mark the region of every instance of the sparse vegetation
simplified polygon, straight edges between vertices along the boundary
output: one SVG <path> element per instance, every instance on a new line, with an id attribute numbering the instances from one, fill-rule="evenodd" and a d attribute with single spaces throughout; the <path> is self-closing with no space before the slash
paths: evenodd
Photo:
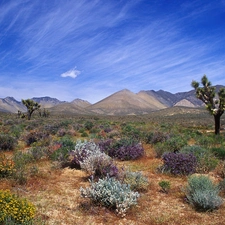
<path id="1" fill-rule="evenodd" d="M 191 204 L 198 210 L 206 211 L 218 209 L 221 205 L 223 201 L 219 194 L 220 189 L 218 185 L 216 185 L 211 181 L 209 177 L 202 175 L 199 176 L 196 175 L 192 176 L 188 179 L 188 184 L 185 191 L 188 202 Z"/>
<path id="2" fill-rule="evenodd" d="M 221 130 L 220 136 L 215 136 L 213 128 L 208 121 L 212 118 L 202 109 L 193 110 L 194 114 L 178 114 L 186 110 L 182 108 L 173 108 L 173 112 L 166 116 L 166 110 L 140 116 L 115 117 L 105 116 L 75 116 L 55 115 L 51 113 L 51 117 L 40 117 L 37 113 L 32 114 L 32 120 L 23 120 L 12 114 L 2 114 L 0 121 L 1 134 L 11 138 L 9 144 L 13 143 L 12 148 L 1 149 L 0 168 L 0 189 L 4 191 L 8 189 L 13 195 L 28 199 L 36 208 L 35 216 L 28 222 L 22 224 L 63 224 L 71 225 L 75 223 L 80 224 L 133 224 L 137 223 L 144 224 L 202 224 L 211 225 L 212 220 L 216 224 L 225 223 L 223 216 L 225 208 L 220 200 L 224 195 L 224 184 L 225 170 L 223 152 L 225 144 L 224 139 L 224 130 Z M 191 202 L 187 197 L 189 193 L 189 175 L 196 171 L 200 176 L 204 173 L 220 191 L 210 195 L 206 194 L 207 200 L 200 195 Z M 3 224 L 15 224 L 9 216 Z M 213 210 L 220 208 L 215 214 L 210 214 L 210 220 L 207 210 Z M 199 217 L 198 210 L 205 211 Z M 124 220 L 116 215 L 127 216 Z M 224 120 L 221 118 L 221 125 L 224 126 Z M 111 198 L 105 194 L 110 191 Z M 85 131 L 88 137 L 82 137 Z M 158 167 L 164 173 L 159 173 Z M 101 190 L 97 195 L 96 189 Z M 204 190 L 211 189 L 205 186 Z"/>
<path id="3" fill-rule="evenodd" d="M 17 140 L 11 136 L 7 134 L 0 134 L 0 151 L 11 150 L 13 150 L 15 147 L 17 143 Z"/>

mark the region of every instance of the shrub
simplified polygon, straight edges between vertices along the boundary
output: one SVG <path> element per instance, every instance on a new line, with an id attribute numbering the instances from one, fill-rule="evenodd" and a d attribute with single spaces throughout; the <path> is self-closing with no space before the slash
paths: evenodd
<path id="1" fill-rule="evenodd" d="M 118 168 L 113 164 L 113 162 L 112 158 L 107 155 L 106 154 L 99 151 L 97 151 L 88 156 L 87 158 L 82 161 L 84 162 L 80 162 L 81 169 L 85 170 L 88 174 L 88 175 L 99 178 L 105 177 L 107 175 L 111 177 L 113 176 L 117 176 L 118 172 Z"/>
<path id="2" fill-rule="evenodd" d="M 61 126 L 60 124 L 47 124 L 49 125 L 45 125 L 44 128 L 45 131 L 52 135 L 56 135 Z"/>
<path id="3" fill-rule="evenodd" d="M 225 160 L 225 148 L 220 147 L 214 148 L 216 147 L 212 148 L 211 149 L 212 153 L 214 153 L 214 155 L 218 158 L 222 160 Z"/>
<path id="4" fill-rule="evenodd" d="M 11 126 L 10 131 L 10 132 L 14 137 L 19 138 L 24 129 L 24 126 L 22 124 L 18 125 L 13 124 L 15 125 Z"/>
<path id="5" fill-rule="evenodd" d="M 111 150 L 113 142 L 113 139 L 103 139 L 99 141 L 98 144 L 99 147 L 101 151 L 109 155 L 109 151 Z"/>
<path id="6" fill-rule="evenodd" d="M 138 131 L 138 129 L 134 127 L 129 124 L 125 125 L 123 125 L 122 128 L 122 134 L 126 136 L 129 136 L 136 139 L 140 139 L 140 138 L 142 135 L 140 131 L 139 129 Z"/>
<path id="7" fill-rule="evenodd" d="M 8 159 L 5 155 L 0 155 L 0 177 L 5 178 L 3 177 L 8 177 L 12 175 L 14 170 L 14 163 L 12 159 Z"/>
<path id="8" fill-rule="evenodd" d="M 202 146 L 206 148 L 210 147 L 214 141 L 214 138 L 212 136 L 208 136 L 204 135 L 202 136 L 200 136 L 197 140 L 197 145 L 198 143 L 201 147 Z"/>
<path id="9" fill-rule="evenodd" d="M 170 188 L 170 182 L 165 180 L 163 180 L 158 183 L 161 188 L 162 192 L 167 193 L 169 192 Z"/>
<path id="10" fill-rule="evenodd" d="M 187 140 L 182 137 L 178 136 L 174 137 L 172 137 L 166 140 L 165 142 L 167 149 L 167 151 L 173 152 L 180 151 L 181 148 L 187 145 Z"/>
<path id="11" fill-rule="evenodd" d="M 162 132 L 158 131 L 154 132 L 152 132 L 146 135 L 146 136 L 145 140 L 147 144 L 155 144 L 161 142 L 161 143 L 164 142 L 170 138 L 170 135 L 167 133 Z"/>
<path id="12" fill-rule="evenodd" d="M 159 143 L 161 142 L 157 143 L 154 147 L 154 148 L 156 155 L 157 158 L 161 158 L 164 153 L 168 152 L 168 150 L 165 143 Z"/>
<path id="13" fill-rule="evenodd" d="M 90 121 L 86 121 L 84 124 L 84 128 L 88 130 L 91 130 L 93 128 L 94 124 Z"/>
<path id="14" fill-rule="evenodd" d="M 74 148 L 75 144 L 75 142 L 70 139 L 66 138 L 62 138 L 59 142 L 60 147 L 58 149 L 54 151 L 50 157 L 53 160 L 57 161 L 61 163 L 61 166 L 66 166 L 69 162 L 69 158 L 71 150 Z"/>
<path id="15" fill-rule="evenodd" d="M 80 168 L 80 163 L 81 163 L 87 158 L 91 155 L 95 153 L 96 152 L 100 152 L 100 149 L 98 145 L 97 145 L 92 141 L 87 142 L 87 140 L 84 140 L 83 142 L 80 140 L 79 139 L 76 143 L 75 148 L 74 150 L 70 151 L 70 154 L 73 159 L 72 159 L 71 163 L 71 167 L 78 168 Z"/>
<path id="16" fill-rule="evenodd" d="M 225 177 L 221 182 L 220 180 L 219 186 L 220 190 L 225 194 Z"/>
<path id="17" fill-rule="evenodd" d="M 26 142 L 27 146 L 29 146 L 34 143 L 37 142 L 41 141 L 42 143 L 39 145 L 45 146 L 49 145 L 50 141 L 50 137 L 48 133 L 44 132 L 34 131 L 32 131 L 24 137 L 24 141 Z"/>
<path id="18" fill-rule="evenodd" d="M 196 171 L 200 173 L 206 173 L 210 171 L 216 167 L 218 163 L 218 161 L 212 153 L 208 150 L 197 145 L 192 145 L 194 146 L 186 146 L 182 148 L 180 152 L 185 153 L 189 153 L 194 154 L 197 160 L 197 164 Z"/>
<path id="19" fill-rule="evenodd" d="M 128 184 L 123 184 L 119 181 L 114 178 L 106 177 L 107 178 L 99 179 L 99 181 L 95 183 L 91 181 L 91 187 L 89 187 L 85 189 L 81 187 L 80 189 L 82 197 L 89 198 L 93 203 L 102 205 L 109 208 L 116 209 L 117 214 L 123 217 L 125 216 L 128 209 L 132 206 L 137 204 L 137 200 L 139 196 L 138 192 L 132 192 Z"/>
<path id="20" fill-rule="evenodd" d="M 125 172 L 123 176 L 123 183 L 125 183 L 129 185 L 131 189 L 131 190 L 138 191 L 146 191 L 148 189 L 149 183 L 148 179 L 140 172 L 136 172 L 126 171 Z"/>
<path id="21" fill-rule="evenodd" d="M 200 176 L 194 175 L 188 179 L 188 184 L 185 190 L 186 196 L 189 203 L 194 206 L 197 210 L 206 211 L 211 211 L 216 209 L 219 208 L 222 203 L 222 198 L 218 195 L 219 193 L 219 187 L 212 182 L 209 178 L 209 177 L 201 175 Z"/>
<path id="22" fill-rule="evenodd" d="M 20 198 L 9 192 L 11 191 L 5 190 L 0 190 L 0 223 L 3 224 L 9 224 L 4 222 L 9 221 L 14 222 L 11 224 L 24 224 L 34 219 L 35 213 L 35 209 L 34 205 L 25 199 Z"/>
<path id="23" fill-rule="evenodd" d="M 115 142 L 111 145 L 109 149 L 107 149 L 109 156 L 122 160 L 133 160 L 139 158 L 144 155 L 144 150 L 141 144 L 136 141 L 138 140 L 132 139 L 120 139 L 120 140 Z"/>
<path id="24" fill-rule="evenodd" d="M 27 172 L 26 170 L 27 164 L 33 162 L 33 156 L 28 153 L 24 153 L 20 151 L 17 151 L 13 156 L 14 166 L 14 170 L 12 176 L 16 181 L 18 183 L 22 185 L 26 183 L 27 181 Z"/>
<path id="25" fill-rule="evenodd" d="M 222 178 L 225 178 L 225 161 L 220 161 L 215 169 L 215 173 Z"/>
<path id="26" fill-rule="evenodd" d="M 163 142 L 160 142 L 156 143 L 155 147 L 156 157 L 158 158 L 162 157 L 163 154 L 169 152 L 179 152 L 186 144 L 187 146 L 187 141 L 184 139 L 178 136 L 179 137 L 172 137 L 167 139 Z"/>
<path id="27" fill-rule="evenodd" d="M 88 137 L 89 136 L 87 132 L 85 132 L 85 131 L 81 133 L 81 137 Z"/>
<path id="28" fill-rule="evenodd" d="M 35 161 L 39 160 L 43 157 L 47 155 L 47 148 L 45 147 L 35 146 L 33 147 L 28 150 L 28 154 L 30 154 L 30 155 L 33 159 L 33 161 Z"/>
<path id="29" fill-rule="evenodd" d="M 178 154 L 172 152 L 168 153 L 165 153 L 162 158 L 163 162 L 162 171 L 170 172 L 171 173 L 175 175 L 186 175 L 194 173 L 196 170 L 197 162 L 196 158 L 193 154 L 177 153 Z"/>
<path id="30" fill-rule="evenodd" d="M 15 147 L 17 143 L 16 139 L 6 134 L 0 134 L 0 150 L 13 150 Z"/>

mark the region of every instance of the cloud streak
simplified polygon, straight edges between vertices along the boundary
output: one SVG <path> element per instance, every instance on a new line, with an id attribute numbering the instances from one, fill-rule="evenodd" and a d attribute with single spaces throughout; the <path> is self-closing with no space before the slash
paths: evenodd
<path id="1" fill-rule="evenodd" d="M 225 38 L 225 28 L 222 22 L 224 18 L 224 3 L 219 1 L 213 4 L 207 0 L 203 2 L 199 0 L 184 1 L 180 4 L 157 2 L 151 2 L 142 0 L 120 1 L 81 0 L 75 4 L 73 0 L 63 1 L 21 1 L 4 0 L 0 9 L 0 47 L 1 51 L 0 58 L 0 76 L 4 83 L 6 89 L 26 92 L 32 95 L 32 90 L 26 87 L 26 83 L 38 81 L 43 89 L 52 91 L 39 92 L 39 96 L 46 94 L 55 97 L 53 88 L 57 87 L 62 93 L 61 99 L 70 100 L 77 97 L 94 102 L 124 88 L 137 92 L 141 90 L 162 89 L 173 92 L 187 91 L 191 89 L 190 83 L 192 79 L 200 79 L 203 74 L 207 74 L 214 84 L 224 84 L 225 54 L 224 44 Z M 13 81 L 19 78 L 23 86 L 19 86 Z M 68 77 L 77 79 L 64 79 L 62 84 L 62 78 Z M 72 94 L 70 90 L 76 90 Z"/>

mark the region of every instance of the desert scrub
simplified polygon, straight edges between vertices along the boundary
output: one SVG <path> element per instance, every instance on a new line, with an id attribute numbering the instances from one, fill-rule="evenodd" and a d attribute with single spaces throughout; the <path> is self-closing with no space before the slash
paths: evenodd
<path id="1" fill-rule="evenodd" d="M 114 164 L 112 158 L 107 155 L 106 154 L 99 151 L 90 155 L 80 163 L 81 169 L 82 169 L 87 172 L 89 176 L 93 176 L 95 178 L 102 178 L 106 176 L 107 175 L 111 177 L 116 176 L 117 176 L 119 170 L 118 169 Z"/>
<path id="2" fill-rule="evenodd" d="M 188 202 L 192 205 L 198 210 L 203 211 L 211 211 L 219 208 L 223 202 L 221 197 L 219 195 L 220 188 L 212 182 L 208 176 L 200 175 L 192 175 L 188 180 L 188 184 L 186 188 L 185 187 L 185 192 Z"/>
<path id="3" fill-rule="evenodd" d="M 115 140 L 110 143 L 110 140 L 106 141 L 105 144 L 103 143 L 100 144 L 101 148 L 101 150 L 107 154 L 111 157 L 116 158 L 120 160 L 134 160 L 143 156 L 144 154 L 144 149 L 139 141 L 135 139 L 127 138 L 122 138 L 122 139 L 115 141 Z"/>
<path id="4" fill-rule="evenodd" d="M 61 165 L 62 167 L 66 166 L 69 162 L 70 161 L 69 158 L 71 150 L 74 149 L 75 144 L 77 144 L 74 141 L 69 138 L 65 137 L 64 137 L 57 143 L 59 146 L 59 148 L 58 148 L 54 151 L 53 152 L 50 156 L 50 158 L 54 161 L 58 161 Z"/>
<path id="5" fill-rule="evenodd" d="M 148 144 L 155 144 L 161 142 L 161 143 L 164 142 L 170 138 L 170 135 L 167 133 L 159 131 L 154 131 L 156 132 L 151 132 L 146 134 L 145 138 L 145 142 Z"/>
<path id="6" fill-rule="evenodd" d="M 27 145 L 28 146 L 29 146 L 36 142 L 39 142 L 39 145 L 42 146 L 48 146 L 50 143 L 50 137 L 49 133 L 40 131 L 34 131 L 36 130 L 29 132 L 28 134 L 23 137 L 25 138 L 23 138 Z"/>
<path id="7" fill-rule="evenodd" d="M 196 157 L 197 161 L 197 163 L 196 172 L 201 173 L 207 173 L 212 170 L 215 169 L 218 163 L 218 159 L 212 154 L 210 150 L 207 149 L 197 145 L 192 145 L 194 146 L 187 146 L 183 147 L 180 151 L 181 153 L 192 154 Z"/>
<path id="8" fill-rule="evenodd" d="M 122 177 L 122 182 L 128 184 L 130 186 L 131 190 L 135 191 L 139 191 L 139 192 L 143 191 L 147 191 L 149 184 L 148 178 L 144 176 L 141 172 L 132 172 L 128 170 L 126 171 L 124 171 L 124 173 Z"/>
<path id="9" fill-rule="evenodd" d="M 168 193 L 170 189 L 171 186 L 170 181 L 163 180 L 158 183 L 161 188 L 161 191 L 165 193 Z"/>
<path id="10" fill-rule="evenodd" d="M 160 168 L 162 172 L 168 172 L 175 175 L 188 175 L 194 173 L 196 170 L 197 162 L 196 158 L 193 154 L 177 153 L 169 152 L 171 153 L 165 153 L 162 158 L 163 162 L 163 164 L 161 168 Z"/>
<path id="11" fill-rule="evenodd" d="M 163 142 L 157 142 L 154 147 L 156 153 L 156 157 L 158 158 L 162 157 L 163 154 L 167 152 L 179 152 L 181 148 L 187 145 L 187 141 L 184 137 L 178 136 L 173 136 L 167 139 Z"/>
<path id="12" fill-rule="evenodd" d="M 13 150 L 15 147 L 17 143 L 17 140 L 13 137 L 7 134 L 0 134 L 0 151 L 11 150 Z"/>
<path id="13" fill-rule="evenodd" d="M 225 147 L 216 147 L 218 148 L 214 147 L 212 149 L 211 147 L 211 152 L 218 158 L 222 160 L 225 160 Z"/>
<path id="14" fill-rule="evenodd" d="M 1 154 L 0 157 L 0 178 L 3 178 L 12 176 L 14 169 L 14 163 L 12 159 L 8 159 L 4 154 Z"/>
<path id="15" fill-rule="evenodd" d="M 100 148 L 99 147 L 95 142 L 91 141 L 83 140 L 85 141 L 78 140 L 77 141 L 74 148 L 70 151 L 70 156 L 72 157 L 71 166 L 71 167 L 76 168 L 82 168 L 80 167 L 80 163 L 81 163 L 91 155 L 95 154 L 96 152 L 100 152 Z"/>
<path id="16" fill-rule="evenodd" d="M 13 194 L 8 190 L 0 190 L 0 224 L 7 224 L 6 221 L 10 221 L 13 222 L 18 225 L 23 224 L 27 224 L 28 222 L 33 220 L 35 215 L 35 206 L 31 203 L 25 199 L 17 197 L 17 196 Z"/>
<path id="17" fill-rule="evenodd" d="M 137 200 L 139 196 L 139 192 L 133 192 L 127 184 L 123 184 L 119 181 L 114 178 L 107 177 L 102 179 L 101 180 L 100 178 L 98 182 L 91 182 L 91 187 L 89 187 L 85 189 L 81 187 L 80 189 L 81 195 L 81 196 L 85 198 L 89 198 L 94 204 L 98 204 L 106 207 L 109 208 L 115 209 L 118 214 L 119 215 L 123 217 L 126 216 L 127 210 L 132 206 L 137 204 Z"/>
<path id="18" fill-rule="evenodd" d="M 80 168 L 87 172 L 88 175 L 96 178 L 103 177 L 107 175 L 112 176 L 117 176 L 118 172 L 118 170 L 111 157 L 107 155 L 100 150 L 99 146 L 92 141 L 87 142 L 86 140 L 83 142 L 79 140 L 78 140 L 75 146 L 75 148 L 70 154 L 73 158 L 71 164 L 70 162 L 71 167 L 76 168 Z"/>

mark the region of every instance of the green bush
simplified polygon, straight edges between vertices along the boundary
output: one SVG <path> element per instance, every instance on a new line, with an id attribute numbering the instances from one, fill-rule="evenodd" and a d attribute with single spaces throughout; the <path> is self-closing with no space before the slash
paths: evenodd
<path id="1" fill-rule="evenodd" d="M 15 147 L 17 143 L 17 140 L 11 136 L 10 136 L 6 134 L 0 134 L 0 151 L 3 150 L 3 151 L 6 150 L 13 150 Z"/>
<path id="2" fill-rule="evenodd" d="M 183 138 L 178 136 L 176 137 L 172 137 L 167 139 L 163 142 L 159 142 L 155 144 L 154 148 L 156 153 L 156 157 L 158 158 L 162 157 L 163 154 L 169 152 L 175 152 L 180 151 L 180 149 L 187 145 L 187 140 L 186 140 Z"/>
<path id="3" fill-rule="evenodd" d="M 123 184 L 119 181 L 114 178 L 107 177 L 102 179 L 101 180 L 100 178 L 98 182 L 91 182 L 91 187 L 89 187 L 85 189 L 81 187 L 80 189 L 81 193 L 81 196 L 85 198 L 89 198 L 93 203 L 102 205 L 109 208 L 116 209 L 117 214 L 123 217 L 125 216 L 128 209 L 132 206 L 137 204 L 137 200 L 139 196 L 138 192 L 132 192 L 128 184 Z"/>
<path id="4" fill-rule="evenodd" d="M 88 137 L 89 136 L 87 132 L 85 132 L 85 131 L 81 133 L 81 137 Z"/>
<path id="5" fill-rule="evenodd" d="M 123 182 L 129 185 L 131 189 L 131 190 L 136 191 L 147 191 L 149 185 L 149 181 L 148 181 L 147 177 L 144 176 L 141 172 L 137 172 L 125 171 L 123 178 Z"/>
<path id="6" fill-rule="evenodd" d="M 60 147 L 55 151 L 54 151 L 50 157 L 53 161 L 58 161 L 63 167 L 66 166 L 69 161 L 70 152 L 74 149 L 76 143 L 72 140 L 66 137 L 63 137 L 59 142 Z"/>
<path id="7" fill-rule="evenodd" d="M 91 130 L 93 128 L 94 124 L 90 121 L 86 121 L 84 124 L 84 128 L 88 130 Z"/>
<path id="8" fill-rule="evenodd" d="M 20 198 L 15 195 L 10 193 L 10 191 L 6 190 L 0 190 L 0 224 L 14 224 L 18 225 L 23 224 L 28 224 L 29 221 L 32 221 L 35 215 L 35 206 L 31 203 L 25 199 Z"/>
<path id="9" fill-rule="evenodd" d="M 203 135 L 205 136 L 200 136 L 197 140 L 197 144 L 204 147 L 204 148 L 208 148 L 211 147 L 211 146 L 214 142 L 214 137 L 210 136 Z"/>
<path id="10" fill-rule="evenodd" d="M 169 181 L 163 180 L 158 183 L 161 188 L 162 192 L 167 193 L 168 193 L 170 189 L 170 185 L 171 186 Z"/>
<path id="11" fill-rule="evenodd" d="M 33 162 L 33 156 L 28 153 L 24 153 L 20 151 L 17 151 L 13 156 L 14 166 L 14 170 L 12 176 L 14 180 L 18 183 L 22 185 L 26 183 L 27 181 L 27 170 L 26 170 L 29 163 Z"/>
<path id="12" fill-rule="evenodd" d="M 219 195 L 220 188 L 212 182 L 208 176 L 200 175 L 201 176 L 193 175 L 188 180 L 188 184 L 185 190 L 186 196 L 189 203 L 194 206 L 197 210 L 206 211 L 211 211 L 217 209 L 221 206 L 222 202 L 222 198 Z"/>
<path id="13" fill-rule="evenodd" d="M 197 166 L 196 171 L 199 173 L 206 173 L 216 168 L 218 161 L 215 156 L 211 153 L 211 151 L 207 149 L 197 145 L 192 145 L 194 146 L 186 146 L 182 148 L 180 152 L 183 153 L 192 154 L 196 157 L 197 161 Z"/>
<path id="14" fill-rule="evenodd" d="M 215 147 L 213 148 L 211 148 L 212 153 L 218 158 L 222 160 L 225 160 L 225 148 L 223 147 L 216 147 L 218 148 Z"/>

